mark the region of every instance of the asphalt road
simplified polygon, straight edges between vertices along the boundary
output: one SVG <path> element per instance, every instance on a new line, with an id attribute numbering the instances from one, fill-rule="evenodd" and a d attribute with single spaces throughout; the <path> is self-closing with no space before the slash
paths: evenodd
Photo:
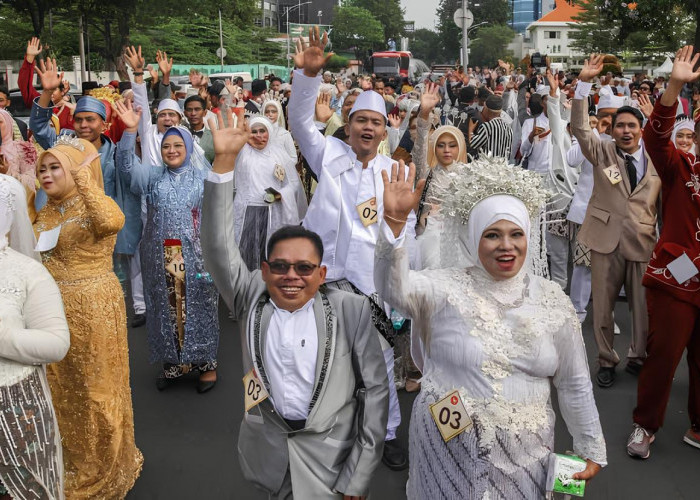
<path id="1" fill-rule="evenodd" d="M 222 499 L 251 500 L 268 498 L 244 479 L 239 468 L 236 445 L 239 423 L 243 415 L 242 373 L 238 339 L 231 332 L 232 323 L 223 309 L 220 313 L 219 383 L 211 392 L 201 395 L 196 393 L 196 375 L 183 380 L 160 393 L 154 386 L 159 367 L 148 364 L 148 351 L 145 327 L 129 330 L 129 339 L 136 441 L 145 457 L 143 472 L 127 499 Z M 625 446 L 631 427 L 631 416 L 636 400 L 636 378 L 618 367 L 618 380 L 612 388 L 600 389 L 594 384 L 596 399 L 607 443 L 609 465 L 586 487 L 586 499 L 699 499 L 698 482 L 700 478 L 700 451 L 683 443 L 682 438 L 689 425 L 687 413 L 688 381 L 687 366 L 684 359 L 677 371 L 663 429 L 657 434 L 650 460 L 635 460 L 627 456 Z M 404 499 L 408 471 L 394 472 L 380 465 L 373 480 L 371 493 L 372 499 Z M 629 341 L 629 317 L 626 303 L 618 302 L 615 318 L 623 331 L 615 340 L 617 351 L 625 354 Z M 408 425 L 413 395 L 399 391 L 403 420 L 398 437 L 408 446 Z M 572 448 L 571 439 L 562 420 L 558 417 L 556 451 L 563 452 Z M 583 327 L 592 373 L 596 371 L 590 313 Z"/>

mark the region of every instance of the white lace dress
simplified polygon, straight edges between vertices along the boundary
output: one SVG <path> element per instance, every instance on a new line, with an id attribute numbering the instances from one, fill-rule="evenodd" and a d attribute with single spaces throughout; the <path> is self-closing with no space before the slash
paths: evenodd
<path id="1" fill-rule="evenodd" d="M 401 246 L 402 238 L 395 240 L 383 223 L 375 258 L 375 280 L 380 296 L 420 324 L 425 349 L 421 392 L 414 402 L 410 432 L 410 473 L 407 488 L 408 499 L 531 499 L 544 497 L 548 458 L 554 444 L 555 415 L 550 402 L 550 382 L 557 388 L 561 413 L 573 438 L 574 452 L 601 465 L 606 465 L 606 448 L 594 399 L 581 331 L 572 304 L 555 283 L 523 273 L 511 280 L 496 282 L 480 268 L 409 271 L 407 254 Z M 429 411 L 430 405 L 456 389 L 460 394 L 475 426 L 445 444 Z"/>
<path id="2" fill-rule="evenodd" d="M 56 362 L 64 357 L 69 347 L 69 332 L 58 287 L 44 266 L 32 259 L 9 248 L 0 248 L 0 481 L 14 498 L 64 499 L 62 453 L 59 433 L 43 363 Z"/>

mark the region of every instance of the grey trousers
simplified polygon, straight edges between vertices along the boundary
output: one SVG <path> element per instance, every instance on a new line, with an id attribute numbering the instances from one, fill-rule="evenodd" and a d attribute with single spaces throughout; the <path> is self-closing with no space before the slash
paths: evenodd
<path id="1" fill-rule="evenodd" d="M 599 363 L 601 367 L 613 367 L 619 363 L 620 359 L 613 347 L 614 335 L 614 322 L 613 313 L 616 301 L 623 285 L 625 289 L 632 320 L 632 329 L 631 342 L 627 357 L 636 362 L 642 362 L 646 356 L 646 346 L 648 331 L 648 319 L 644 288 L 642 284 L 642 278 L 647 266 L 648 262 L 637 262 L 627 261 L 619 252 L 619 248 L 609 254 L 601 254 L 591 250 L 593 318 L 594 335 L 598 349 Z"/>

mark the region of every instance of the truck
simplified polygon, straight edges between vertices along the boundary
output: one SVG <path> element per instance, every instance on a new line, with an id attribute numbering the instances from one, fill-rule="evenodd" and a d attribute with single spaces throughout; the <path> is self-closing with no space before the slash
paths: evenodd
<path id="1" fill-rule="evenodd" d="M 372 73 L 379 77 L 409 77 L 410 64 L 412 57 L 411 51 L 385 51 L 383 52 L 374 52 L 371 57 L 372 63 Z"/>

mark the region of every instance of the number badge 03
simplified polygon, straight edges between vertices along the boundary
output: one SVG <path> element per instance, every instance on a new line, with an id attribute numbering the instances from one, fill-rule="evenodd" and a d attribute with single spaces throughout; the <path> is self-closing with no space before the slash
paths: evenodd
<path id="1" fill-rule="evenodd" d="M 466 430 L 471 429 L 473 424 L 462 401 L 458 391 L 456 390 L 430 406 L 430 410 L 433 418 L 445 442 L 450 440 Z"/>
<path id="2" fill-rule="evenodd" d="M 259 380 L 255 373 L 254 369 L 252 369 L 243 377 L 244 393 L 244 403 L 245 411 L 247 412 L 251 409 L 256 406 L 269 397 L 269 395 L 265 388 Z"/>

